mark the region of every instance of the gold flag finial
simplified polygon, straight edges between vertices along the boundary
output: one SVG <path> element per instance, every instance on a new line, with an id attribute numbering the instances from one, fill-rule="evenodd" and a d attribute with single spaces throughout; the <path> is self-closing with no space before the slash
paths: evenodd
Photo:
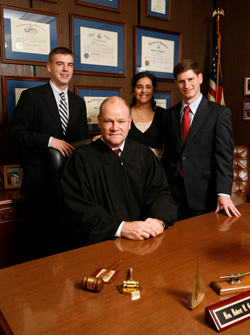
<path id="1" fill-rule="evenodd" d="M 219 8 L 217 8 L 217 9 L 213 11 L 213 16 L 212 14 L 213 18 L 216 14 L 217 16 L 217 21 L 219 21 L 220 17 L 220 15 L 225 16 L 224 10 Z"/>

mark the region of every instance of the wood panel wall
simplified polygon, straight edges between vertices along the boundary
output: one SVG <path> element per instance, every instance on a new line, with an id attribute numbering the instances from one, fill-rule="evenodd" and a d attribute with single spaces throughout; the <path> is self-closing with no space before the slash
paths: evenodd
<path id="1" fill-rule="evenodd" d="M 83 75 L 75 74 L 70 82 L 69 89 L 74 91 L 74 85 L 105 86 L 123 87 L 123 97 L 130 102 L 132 97 L 130 85 L 130 81 L 133 74 L 133 26 L 137 24 L 144 26 L 182 33 L 182 58 L 194 58 L 199 64 L 204 76 L 204 81 L 202 87 L 202 93 L 207 96 L 212 57 L 212 45 L 213 23 L 212 16 L 215 0 L 204 1 L 198 0 L 171 0 L 170 21 L 146 17 L 146 0 L 122 0 L 122 11 L 119 13 L 75 4 L 75 0 L 58 0 L 57 4 L 39 0 L 2 0 L 1 4 L 10 4 L 22 7 L 32 7 L 36 9 L 61 13 L 61 44 L 69 48 L 70 44 L 69 13 L 77 14 L 97 18 L 102 18 L 113 21 L 123 22 L 127 24 L 127 50 L 126 55 L 127 61 L 126 78 Z M 242 100 L 249 100 L 243 97 L 243 75 L 250 75 L 250 63 L 248 57 L 250 50 L 247 43 L 250 27 L 248 23 L 249 5 L 248 0 L 243 0 L 236 2 L 232 0 L 217 0 L 218 6 L 224 9 L 226 14 L 221 23 L 223 68 L 225 95 L 227 105 L 232 110 L 235 141 L 237 145 L 245 145 L 249 147 L 249 132 L 250 122 L 242 122 Z M 0 164 L 8 164 L 19 163 L 18 149 L 8 143 L 6 134 L 3 129 L 2 90 L 2 83 L 0 85 Z M 48 73 L 45 66 L 36 66 L 0 63 L 0 74 L 11 75 L 31 76 L 31 75 L 47 77 Z M 173 90 L 173 103 L 180 101 L 181 97 L 174 82 L 158 82 L 158 90 Z M 237 11 L 234 10 L 237 5 Z"/>

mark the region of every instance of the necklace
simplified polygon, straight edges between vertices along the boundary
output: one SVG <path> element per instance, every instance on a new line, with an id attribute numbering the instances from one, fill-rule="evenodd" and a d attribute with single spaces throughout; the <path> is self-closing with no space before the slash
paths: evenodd
<path id="1" fill-rule="evenodd" d="M 136 109 L 135 110 L 137 114 L 140 118 L 142 121 L 143 123 L 144 121 L 144 120 L 140 115 Z"/>

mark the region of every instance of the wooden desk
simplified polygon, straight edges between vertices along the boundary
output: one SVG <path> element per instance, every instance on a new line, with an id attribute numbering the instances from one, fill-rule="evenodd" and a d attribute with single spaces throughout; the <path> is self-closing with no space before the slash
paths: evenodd
<path id="1" fill-rule="evenodd" d="M 44 334 L 139 334 L 216 334 L 215 330 L 205 323 L 205 307 L 226 298 L 217 295 L 208 285 L 222 275 L 250 271 L 250 203 L 238 206 L 242 214 L 240 218 L 228 218 L 221 214 L 212 213 L 191 219 L 178 222 L 156 238 L 139 242 L 120 239 L 105 242 L 0 270 L 0 307 L 15 335 Z M 81 282 L 84 275 L 89 275 L 98 267 L 107 267 L 119 259 L 123 261 L 119 268 L 121 274 L 113 285 L 106 284 L 102 292 L 96 293 L 82 290 Z M 198 257 L 201 258 L 201 274 L 208 291 L 201 305 L 193 311 L 188 308 L 196 272 Z M 134 279 L 139 281 L 143 289 L 139 300 L 132 301 L 127 297 L 119 293 L 118 288 L 126 278 L 127 271 L 131 266 L 134 271 Z M 225 334 L 249 334 L 250 319 L 227 330 Z"/>

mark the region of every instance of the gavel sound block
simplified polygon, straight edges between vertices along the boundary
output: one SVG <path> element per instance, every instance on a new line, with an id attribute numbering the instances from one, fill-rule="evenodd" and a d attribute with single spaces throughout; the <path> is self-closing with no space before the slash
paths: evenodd
<path id="1" fill-rule="evenodd" d="M 132 278 L 132 268 L 129 269 L 130 279 L 125 281 L 124 281 L 122 285 L 119 287 L 121 292 L 126 295 L 132 296 L 130 297 L 132 298 L 130 299 L 135 300 L 140 298 L 140 292 L 142 289 L 142 287 L 140 286 L 138 281 L 134 281 Z"/>
<path id="2" fill-rule="evenodd" d="M 120 260 L 119 260 L 108 268 L 105 272 L 100 275 L 99 277 L 85 276 L 82 281 L 83 288 L 89 290 L 93 291 L 98 292 L 102 291 L 104 283 L 103 278 L 106 274 L 108 274 L 111 270 L 115 269 L 118 265 L 120 265 L 122 261 Z"/>

